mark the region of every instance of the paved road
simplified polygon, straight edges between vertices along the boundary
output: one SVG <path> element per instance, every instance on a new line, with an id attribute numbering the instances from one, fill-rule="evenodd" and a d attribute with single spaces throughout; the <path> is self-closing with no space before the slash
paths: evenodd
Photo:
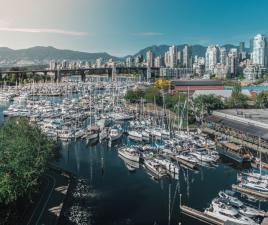
<path id="1" fill-rule="evenodd" d="M 59 172 L 52 170 L 48 170 L 44 176 L 46 182 L 44 190 L 41 196 L 34 209 L 33 213 L 28 222 L 27 225 L 52 225 L 57 224 L 58 219 L 62 206 L 68 187 L 69 183 L 69 179 L 65 176 Z"/>

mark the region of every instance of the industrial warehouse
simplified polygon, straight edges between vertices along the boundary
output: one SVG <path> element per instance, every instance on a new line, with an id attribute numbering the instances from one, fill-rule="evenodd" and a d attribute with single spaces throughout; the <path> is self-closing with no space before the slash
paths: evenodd
<path id="1" fill-rule="evenodd" d="M 259 109 L 228 109 L 224 110 L 215 111 L 210 115 L 205 118 L 204 128 L 203 131 L 210 134 L 217 136 L 219 138 L 223 138 L 227 139 L 232 142 L 239 144 L 254 150 L 259 151 L 266 153 L 268 152 L 268 114 L 267 110 Z"/>

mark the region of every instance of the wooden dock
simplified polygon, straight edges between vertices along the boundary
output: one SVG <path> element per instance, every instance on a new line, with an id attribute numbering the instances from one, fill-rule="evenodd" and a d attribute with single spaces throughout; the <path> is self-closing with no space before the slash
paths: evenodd
<path id="1" fill-rule="evenodd" d="M 232 189 L 236 191 L 251 195 L 267 200 L 268 200 L 268 192 L 267 194 L 262 192 L 255 191 L 247 188 L 241 187 L 237 185 L 232 185 Z"/>
<path id="2" fill-rule="evenodd" d="M 220 220 L 221 219 L 214 218 L 205 214 L 205 213 L 194 209 L 183 205 L 181 205 L 180 208 L 181 212 L 191 217 L 199 220 L 206 223 L 216 225 L 224 225 L 224 221 Z"/>

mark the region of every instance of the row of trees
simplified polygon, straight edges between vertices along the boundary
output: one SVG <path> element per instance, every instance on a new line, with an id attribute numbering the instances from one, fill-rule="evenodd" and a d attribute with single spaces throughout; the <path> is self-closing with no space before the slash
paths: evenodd
<path id="1" fill-rule="evenodd" d="M 40 129 L 34 126 L 30 126 L 26 119 L 14 118 L 6 122 L 0 129 L 0 205 L 6 205 L 14 202 L 19 198 L 29 194 L 36 188 L 40 176 L 43 172 L 49 159 L 51 159 L 53 150 L 55 149 L 55 143 L 42 134 Z"/>
<path id="2" fill-rule="evenodd" d="M 231 97 L 224 101 L 220 98 L 216 96 L 212 95 L 208 95 L 198 96 L 197 98 L 193 99 L 193 103 L 194 107 L 197 112 L 205 111 L 209 113 L 212 109 L 213 110 L 228 108 L 268 108 L 268 92 L 264 91 L 260 93 L 255 97 L 249 97 L 243 94 L 239 85 L 235 85 L 233 89 Z M 150 103 L 155 103 L 161 106 L 165 103 L 165 107 L 175 112 L 176 111 L 176 107 L 178 103 L 182 104 L 188 96 L 186 94 L 178 93 L 171 94 L 167 93 L 163 94 L 159 88 L 152 86 L 145 89 L 129 90 L 125 98 L 132 103 L 140 102 L 141 98 Z"/>
<path id="3" fill-rule="evenodd" d="M 184 102 L 187 96 L 185 94 L 181 94 L 175 93 L 177 94 L 171 94 L 167 93 L 163 94 L 159 88 L 152 86 L 149 87 L 145 89 L 129 90 L 124 98 L 132 103 L 135 103 L 140 102 L 142 98 L 143 99 L 148 103 L 154 103 L 160 106 L 162 106 L 164 102 L 165 103 L 165 107 L 173 111 L 174 111 L 178 102 Z"/>

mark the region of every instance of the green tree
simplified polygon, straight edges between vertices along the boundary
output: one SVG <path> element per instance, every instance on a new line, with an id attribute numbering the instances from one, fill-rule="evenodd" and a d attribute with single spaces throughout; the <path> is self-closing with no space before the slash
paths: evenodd
<path id="1" fill-rule="evenodd" d="M 153 86 L 148 87 L 145 91 L 144 96 L 144 98 L 148 101 L 146 102 L 154 103 L 155 100 L 156 104 L 161 105 L 163 103 L 162 100 L 162 95 L 159 89 Z"/>
<path id="2" fill-rule="evenodd" d="M 169 94 L 165 95 L 165 103 L 167 108 L 173 111 L 176 111 L 176 106 L 179 102 L 180 103 L 184 102 L 187 96 L 185 95 L 187 94 L 182 94 L 176 93 L 174 94 Z"/>
<path id="3" fill-rule="evenodd" d="M 44 170 L 47 162 L 51 159 L 52 153 L 55 148 L 55 143 L 45 137 L 38 128 L 30 125 L 26 119 L 14 118 L 6 122 L 3 127 L 0 128 L 0 204 L 8 204 L 14 202 L 19 198 L 32 192 L 35 188 L 38 182 L 40 176 Z"/>
<path id="4" fill-rule="evenodd" d="M 263 91 L 259 93 L 256 98 L 255 105 L 258 108 L 267 108 L 268 106 L 268 93 L 264 91 Z"/>
<path id="5" fill-rule="evenodd" d="M 126 93 L 125 99 L 131 102 L 132 103 L 140 101 L 141 98 L 144 98 L 144 90 L 140 89 L 136 89 L 138 90 L 128 90 L 127 95 Z"/>
<path id="6" fill-rule="evenodd" d="M 242 94 L 241 86 L 239 85 L 237 85 L 233 87 L 232 95 L 231 96 L 227 101 L 226 103 L 227 107 L 232 108 L 247 108 L 248 106 L 248 97 Z"/>
<path id="7" fill-rule="evenodd" d="M 199 96 L 194 99 L 194 103 L 195 107 L 199 113 L 200 112 L 204 110 L 206 110 L 209 114 L 211 110 L 223 109 L 224 108 L 224 104 L 222 100 L 219 98 L 213 95 L 202 95 L 200 96 Z"/>

